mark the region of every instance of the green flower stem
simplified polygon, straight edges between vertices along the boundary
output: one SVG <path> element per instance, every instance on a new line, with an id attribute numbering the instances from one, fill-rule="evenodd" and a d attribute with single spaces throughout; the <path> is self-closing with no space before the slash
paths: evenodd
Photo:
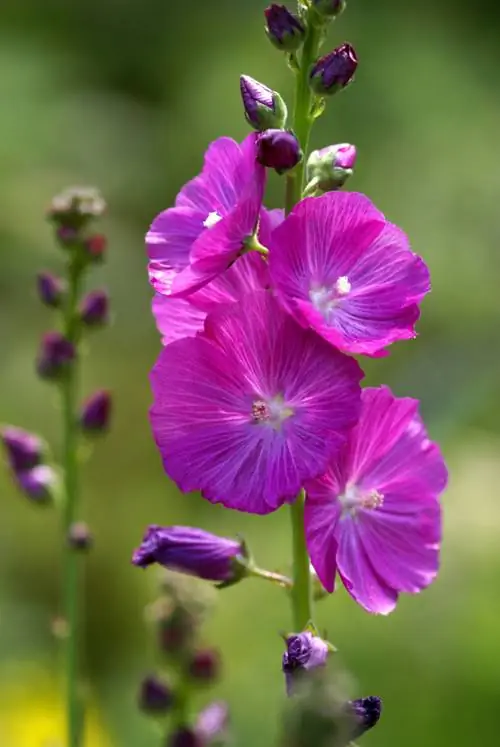
<path id="1" fill-rule="evenodd" d="M 304 522 L 304 510 L 305 496 L 302 490 L 295 502 L 290 505 L 292 529 L 293 557 L 293 585 L 291 591 L 294 630 L 298 632 L 303 630 L 312 619 L 313 597 L 309 558 L 306 545 Z"/>
<path id="2" fill-rule="evenodd" d="M 248 570 L 249 575 L 271 582 L 285 589 L 291 590 L 293 586 L 293 583 L 291 579 L 283 575 L 262 569 L 258 567 L 249 567 Z"/>
<path id="3" fill-rule="evenodd" d="M 63 592 L 64 617 L 67 624 L 67 636 L 65 640 L 65 673 L 67 733 L 67 747 L 80 747 L 83 729 L 83 710 L 80 694 L 80 662 L 82 630 L 82 575 L 81 570 L 82 554 L 72 549 L 67 541 L 69 528 L 77 518 L 79 495 L 78 452 L 79 438 L 76 412 L 78 391 L 77 386 L 77 358 L 66 371 L 61 387 L 63 418 L 63 450 L 64 490 L 65 496 L 63 522 L 64 538 L 64 552 L 63 567 L 64 571 Z M 64 334 L 68 340 L 77 346 L 79 329 L 77 310 L 82 273 L 82 268 L 74 258 L 69 268 L 68 291 L 64 313 Z"/>

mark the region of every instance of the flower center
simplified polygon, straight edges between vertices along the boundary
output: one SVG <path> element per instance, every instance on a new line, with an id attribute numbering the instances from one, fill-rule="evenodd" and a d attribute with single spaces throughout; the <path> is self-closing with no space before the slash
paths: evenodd
<path id="1" fill-rule="evenodd" d="M 322 286 L 318 287 L 312 287 L 309 292 L 310 299 L 313 305 L 327 321 L 329 321 L 335 308 L 338 304 L 341 298 L 349 294 L 352 287 L 348 277 L 340 275 L 331 287 Z"/>
<path id="2" fill-rule="evenodd" d="M 208 215 L 203 224 L 205 228 L 210 228 L 217 224 L 221 219 L 222 221 L 222 217 L 217 211 L 213 211 L 208 214 Z"/>
<path id="3" fill-rule="evenodd" d="M 274 397 L 266 400 L 262 398 L 258 398 L 253 401 L 251 408 L 251 422 L 258 425 L 269 425 L 275 428 L 279 428 L 282 422 L 293 415 L 294 411 L 291 407 L 287 406 L 282 395 L 277 395 Z"/>
<path id="4" fill-rule="evenodd" d="M 355 485 L 347 485 L 344 493 L 338 497 L 342 507 L 342 518 L 348 516 L 355 517 L 360 509 L 370 510 L 374 510 L 383 506 L 384 500 L 384 495 L 375 489 L 367 491 L 363 491 Z"/>

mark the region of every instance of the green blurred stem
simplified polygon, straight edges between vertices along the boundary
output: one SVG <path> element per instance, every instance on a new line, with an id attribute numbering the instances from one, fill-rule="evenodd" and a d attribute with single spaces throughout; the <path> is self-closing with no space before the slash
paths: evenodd
<path id="1" fill-rule="evenodd" d="M 290 506 L 292 529 L 293 557 L 293 586 L 291 591 L 294 631 L 303 631 L 312 619 L 313 597 L 309 558 L 306 545 L 304 518 L 305 495 L 302 490 L 295 502 Z"/>
<path id="2" fill-rule="evenodd" d="M 76 412 L 78 391 L 77 384 L 78 355 L 67 370 L 61 385 L 63 420 L 63 454 L 64 488 L 65 497 L 63 527 L 64 534 L 63 591 L 64 617 L 68 627 L 64 653 L 65 671 L 67 747 L 80 747 L 83 728 L 83 711 L 79 692 L 80 686 L 80 655 L 82 632 L 81 628 L 82 616 L 82 576 L 81 572 L 82 554 L 71 548 L 67 540 L 69 529 L 77 518 L 79 498 L 78 453 L 79 440 L 78 424 Z M 68 291 L 64 313 L 64 334 L 76 347 L 78 342 L 78 325 L 77 309 L 82 273 L 82 269 L 74 258 L 69 268 Z"/>

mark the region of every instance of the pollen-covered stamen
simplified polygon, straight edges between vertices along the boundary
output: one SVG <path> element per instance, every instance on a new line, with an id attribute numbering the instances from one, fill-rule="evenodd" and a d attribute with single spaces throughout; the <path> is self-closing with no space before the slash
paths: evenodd
<path id="1" fill-rule="evenodd" d="M 203 224 L 205 228 L 210 228 L 217 224 L 221 219 L 222 221 L 222 217 L 217 211 L 213 211 L 208 214 L 207 218 L 203 221 Z"/>
<path id="2" fill-rule="evenodd" d="M 253 422 L 258 423 L 267 422 L 270 418 L 270 412 L 268 406 L 264 400 L 255 400 L 252 405 L 252 418 Z"/>
<path id="3" fill-rule="evenodd" d="M 341 299 L 350 293 L 352 286 L 347 276 L 339 276 L 332 286 L 312 286 L 309 292 L 309 297 L 314 306 L 328 322 L 333 314 L 335 308 Z"/>
<path id="4" fill-rule="evenodd" d="M 342 517 L 349 516 L 354 517 L 360 509 L 374 510 L 383 506 L 384 500 L 384 495 L 375 489 L 364 491 L 355 485 L 347 485 L 344 493 L 338 497 L 342 507 Z"/>
<path id="5" fill-rule="evenodd" d="M 278 395 L 268 400 L 260 399 L 254 400 L 252 404 L 251 413 L 252 422 L 256 424 L 267 424 L 276 428 L 280 426 L 282 422 L 293 415 L 294 410 L 286 404 L 282 395 Z"/>
<path id="6" fill-rule="evenodd" d="M 382 507 L 384 502 L 384 498 L 383 494 L 376 490 L 372 490 L 363 495 L 361 501 L 361 507 L 367 509 L 376 509 Z"/>

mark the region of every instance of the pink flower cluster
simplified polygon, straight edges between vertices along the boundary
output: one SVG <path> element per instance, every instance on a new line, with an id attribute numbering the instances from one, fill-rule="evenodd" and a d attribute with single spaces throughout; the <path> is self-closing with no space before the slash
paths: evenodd
<path id="1" fill-rule="evenodd" d="M 184 493 L 199 490 L 207 500 L 241 511 L 264 515 L 295 499 L 300 489 L 306 489 L 305 530 L 311 561 L 324 587 L 332 592 L 337 572 L 352 597 L 370 612 L 386 613 L 394 608 L 399 592 L 417 592 L 432 581 L 438 570 L 441 515 L 439 497 L 447 482 L 446 469 L 438 447 L 428 439 L 414 400 L 395 397 L 387 387 L 361 390 L 362 370 L 353 355 L 381 356 L 394 341 L 413 338 L 420 302 L 430 288 L 428 268 L 411 250 L 406 237 L 363 194 L 332 192 L 302 200 L 286 218 L 280 211 L 268 211 L 262 206 L 267 173 L 256 157 L 256 134 L 249 135 L 241 145 L 228 138 L 220 138 L 209 146 L 202 172 L 182 189 L 174 206 L 156 217 L 147 235 L 150 281 L 156 292 L 152 308 L 165 345 L 151 374 L 154 397 L 150 420 L 165 470 Z"/>

